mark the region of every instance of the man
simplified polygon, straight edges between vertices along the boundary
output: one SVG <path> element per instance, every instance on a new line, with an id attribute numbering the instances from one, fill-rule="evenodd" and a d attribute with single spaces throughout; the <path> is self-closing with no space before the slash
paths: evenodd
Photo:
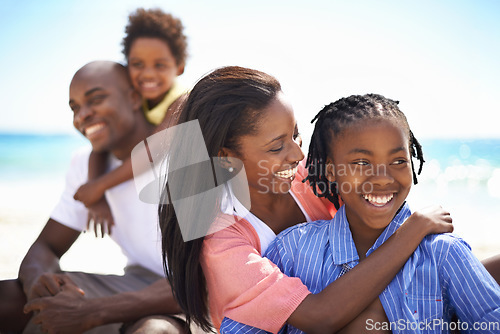
<path id="1" fill-rule="evenodd" d="M 0 281 L 0 330 L 22 330 L 26 333 L 46 332 L 51 333 L 116 333 L 120 330 L 125 333 L 179 333 L 185 331 L 182 320 L 172 315 L 181 312 L 163 275 L 157 218 L 157 206 L 141 202 L 138 198 L 133 181 L 127 181 L 107 191 L 106 197 L 113 213 L 114 225 L 111 236 L 119 245 L 129 260 L 124 276 L 61 272 L 59 260 L 71 246 L 86 227 L 87 210 L 83 204 L 72 198 L 77 188 L 87 180 L 89 150 L 75 154 L 66 181 L 66 186 L 60 201 L 39 236 L 29 250 L 22 262 L 18 280 Z M 154 127 L 146 121 L 141 109 L 141 98 L 133 89 L 125 68 L 115 62 L 100 61 L 87 64 L 77 71 L 70 84 L 70 106 L 74 113 L 74 125 L 90 142 L 94 151 L 110 151 L 110 168 L 114 168 L 127 158 L 136 144 L 152 133 Z"/>

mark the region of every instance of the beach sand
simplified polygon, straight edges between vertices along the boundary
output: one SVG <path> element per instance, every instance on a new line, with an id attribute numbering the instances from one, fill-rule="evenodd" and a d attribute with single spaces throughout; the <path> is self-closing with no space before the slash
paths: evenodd
<path id="1" fill-rule="evenodd" d="M 36 238 L 43 227 L 47 218 L 46 214 L 11 212 L 1 212 L 0 217 L 0 279 L 7 279 L 16 278 L 22 260 L 31 245 Z M 101 239 L 89 233 L 81 235 L 77 241 L 69 251 L 65 254 L 61 260 L 61 267 L 65 270 L 115 274 L 119 274 L 123 273 L 123 267 L 126 263 L 125 258 L 121 253 L 119 247 L 108 237 Z M 106 260 L 102 260 L 105 256 Z"/>
<path id="2" fill-rule="evenodd" d="M 0 183 L 0 279 L 7 279 L 16 278 L 22 260 L 31 245 L 39 234 L 49 217 L 52 209 L 58 201 L 62 188 L 62 182 L 55 182 L 21 183 L 17 182 L 13 183 L 4 182 Z M 97 238 L 92 233 L 86 233 L 81 235 L 74 245 L 61 259 L 61 266 L 64 270 L 119 274 L 123 272 L 123 268 L 126 263 L 125 258 L 118 247 L 109 237 Z"/>

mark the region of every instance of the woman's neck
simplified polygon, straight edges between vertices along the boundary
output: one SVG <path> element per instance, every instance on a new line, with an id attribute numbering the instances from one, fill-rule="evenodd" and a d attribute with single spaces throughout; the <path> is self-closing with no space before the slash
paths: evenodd
<path id="1" fill-rule="evenodd" d="M 267 225 L 277 234 L 285 229 L 298 223 L 305 222 L 306 219 L 300 208 L 292 196 L 289 192 L 277 194 L 269 193 L 264 194 L 250 191 L 251 205 L 250 212 L 263 221 Z"/>

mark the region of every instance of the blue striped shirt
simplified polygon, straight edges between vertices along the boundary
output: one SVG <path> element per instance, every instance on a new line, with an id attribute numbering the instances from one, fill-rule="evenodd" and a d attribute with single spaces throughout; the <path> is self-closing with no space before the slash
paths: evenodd
<path id="1" fill-rule="evenodd" d="M 440 234 L 426 236 L 419 246 L 400 271 L 379 297 L 389 321 L 385 326 L 389 326 L 393 333 L 448 333 L 451 326 L 459 326 L 463 333 L 500 333 L 500 288 L 483 266 L 472 253 L 468 244 L 453 234 Z M 318 293 L 348 270 L 358 264 L 359 259 L 344 210 L 342 206 L 332 220 L 300 224 L 283 231 L 270 245 L 265 255 L 272 261 L 288 276 L 299 277 L 312 293 Z M 384 243 L 411 214 L 408 205 L 404 204 L 402 208 L 368 251 L 367 256 Z M 267 333 L 225 317 L 220 329 L 221 333 Z M 303 333 L 290 325 L 286 325 L 280 332 L 293 333 Z M 366 328 L 375 330 L 376 326 L 382 326 L 367 321 Z M 452 314 L 457 314 L 459 322 L 450 325 Z"/>

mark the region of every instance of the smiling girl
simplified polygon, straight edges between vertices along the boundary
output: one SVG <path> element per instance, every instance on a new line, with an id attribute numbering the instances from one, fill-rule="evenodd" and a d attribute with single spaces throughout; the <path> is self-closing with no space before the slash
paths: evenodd
<path id="1" fill-rule="evenodd" d="M 413 166 L 412 157 L 418 158 L 421 168 L 424 161 L 421 146 L 411 131 L 405 116 L 400 110 L 397 102 L 376 94 L 348 96 L 328 105 L 318 114 L 307 161 L 310 171 L 323 171 L 309 178 L 313 187 L 324 181 L 330 183 L 332 192 L 328 194 L 339 210 L 333 219 L 298 225 L 284 231 L 269 246 L 266 256 L 286 274 L 300 279 L 315 294 L 341 280 L 370 259 L 411 216 L 406 199 L 412 185 L 417 179 Z M 337 333 L 448 333 L 453 326 L 475 333 L 491 333 L 500 330 L 500 288 L 486 270 L 473 255 L 469 247 L 463 240 L 452 234 L 441 234 L 425 237 L 398 274 L 361 314 Z M 221 333 L 264 333 L 258 328 L 252 328 L 226 318 L 223 322 Z M 283 333 L 303 333 L 295 325 L 282 328 Z M 459 322 L 452 324 L 452 315 L 457 315 Z M 394 260 L 395 253 L 386 258 L 388 262 Z M 339 196 L 343 203 L 340 207 Z"/>

